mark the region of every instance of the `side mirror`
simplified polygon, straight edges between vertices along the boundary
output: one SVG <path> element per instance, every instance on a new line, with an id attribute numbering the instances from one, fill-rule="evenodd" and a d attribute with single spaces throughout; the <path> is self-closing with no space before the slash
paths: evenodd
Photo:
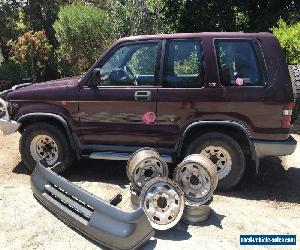
<path id="1" fill-rule="evenodd" d="M 93 71 L 92 76 L 92 82 L 91 80 L 90 85 L 91 87 L 95 87 L 99 85 L 100 85 L 101 81 L 101 75 L 100 70 L 99 68 L 95 68 Z"/>

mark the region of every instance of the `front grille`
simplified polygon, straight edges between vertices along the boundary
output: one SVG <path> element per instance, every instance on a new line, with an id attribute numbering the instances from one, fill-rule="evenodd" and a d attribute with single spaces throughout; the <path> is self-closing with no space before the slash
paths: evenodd
<path id="1" fill-rule="evenodd" d="M 75 197 L 70 195 L 65 191 L 57 186 L 52 184 L 45 186 L 46 192 L 46 194 L 61 205 L 66 208 L 72 213 L 78 216 L 87 222 L 91 221 L 90 220 L 91 214 L 93 213 L 94 209 L 94 208 L 82 201 Z"/>
<path id="2" fill-rule="evenodd" d="M 5 108 L 1 102 L 0 103 L 0 119 L 4 117 L 5 115 Z"/>

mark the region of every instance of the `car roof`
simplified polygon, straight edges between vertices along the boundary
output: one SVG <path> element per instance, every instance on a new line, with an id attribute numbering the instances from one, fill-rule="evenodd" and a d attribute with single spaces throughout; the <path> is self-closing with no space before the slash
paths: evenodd
<path id="1" fill-rule="evenodd" d="M 199 33 L 185 33 L 165 34 L 147 35 L 131 36 L 122 38 L 117 41 L 120 42 L 131 41 L 152 40 L 170 39 L 174 39 L 199 38 L 251 38 L 260 38 L 274 36 L 270 33 L 266 32 L 255 33 L 233 32 L 203 32 Z"/>

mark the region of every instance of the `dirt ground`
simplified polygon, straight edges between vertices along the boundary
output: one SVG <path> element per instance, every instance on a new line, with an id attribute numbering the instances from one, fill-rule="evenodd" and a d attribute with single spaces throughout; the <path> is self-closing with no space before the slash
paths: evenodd
<path id="1" fill-rule="evenodd" d="M 299 242 L 300 237 L 300 135 L 294 135 L 299 143 L 297 150 L 294 154 L 288 157 L 264 159 L 261 163 L 260 173 L 256 175 L 253 171 L 248 174 L 236 190 L 225 193 L 216 193 L 211 206 L 213 210 L 208 221 L 196 226 L 187 226 L 180 223 L 173 229 L 157 233 L 142 249 L 254 249 L 250 246 L 245 247 L 239 246 L 239 234 L 296 234 Z M 99 247 L 74 231 L 60 221 L 45 209 L 33 198 L 30 186 L 30 176 L 21 162 L 18 147 L 19 135 L 15 134 L 7 137 L 0 136 L 0 249 L 95 249 Z M 125 162 L 116 162 L 83 160 L 66 173 L 65 177 L 95 194 L 105 199 L 109 199 L 117 193 L 122 193 L 124 198 L 120 206 L 127 210 L 129 196 L 128 187 L 128 182 L 125 171 Z M 270 247 L 270 249 L 300 249 L 299 243 L 295 247 Z M 265 249 L 268 247 L 257 247 L 257 249 Z"/>

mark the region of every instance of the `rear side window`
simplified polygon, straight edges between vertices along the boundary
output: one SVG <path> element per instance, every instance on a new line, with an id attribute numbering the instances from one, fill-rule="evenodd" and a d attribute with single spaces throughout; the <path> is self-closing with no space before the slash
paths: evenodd
<path id="1" fill-rule="evenodd" d="M 220 80 L 222 85 L 229 86 L 260 86 L 264 85 L 264 79 L 263 75 L 261 57 L 253 42 L 249 40 L 223 40 L 219 39 L 215 41 L 216 53 L 218 64 Z"/>
<path id="2" fill-rule="evenodd" d="M 202 49 L 200 41 L 196 40 L 172 40 L 167 43 L 166 50 L 166 54 L 164 68 L 164 76 L 163 81 L 165 87 L 179 87 L 186 88 L 201 87 L 203 81 L 202 66 Z"/>

